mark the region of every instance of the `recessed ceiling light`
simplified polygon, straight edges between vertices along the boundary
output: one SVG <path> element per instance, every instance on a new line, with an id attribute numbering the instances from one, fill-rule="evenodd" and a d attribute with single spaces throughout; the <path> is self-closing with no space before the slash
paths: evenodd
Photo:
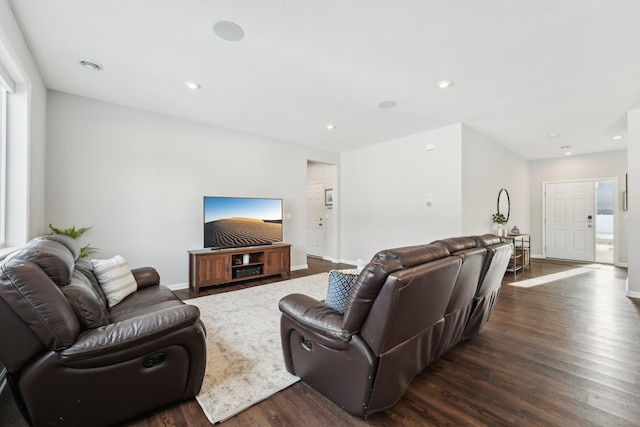
<path id="1" fill-rule="evenodd" d="M 568 151 L 564 153 L 566 156 L 570 156 L 572 153 L 569 151 Z"/>
<path id="2" fill-rule="evenodd" d="M 194 90 L 200 89 L 201 86 L 198 83 L 190 81 L 188 81 L 184 83 L 189 89 Z"/>
<path id="3" fill-rule="evenodd" d="M 564 145 L 559 147 L 561 148 L 559 149 L 567 149 L 571 147 L 570 145 Z"/>
<path id="4" fill-rule="evenodd" d="M 453 83 L 452 81 L 448 80 L 443 80 L 439 82 L 438 82 L 437 86 L 442 89 L 444 89 L 450 87 Z"/>
<path id="5" fill-rule="evenodd" d="M 548 134 L 547 133 L 547 138 L 556 138 L 560 136 L 558 133 L 553 132 Z"/>
<path id="6" fill-rule="evenodd" d="M 336 128 L 335 125 L 331 124 L 327 124 L 326 126 L 327 130 L 334 130 Z"/>
<path id="7" fill-rule="evenodd" d="M 397 103 L 394 101 L 386 101 L 379 103 L 378 106 L 381 109 L 391 109 L 397 106 Z"/>
<path id="8" fill-rule="evenodd" d="M 91 61 L 85 60 L 80 60 L 79 63 L 84 67 L 90 70 L 98 71 L 102 69 L 102 66 L 97 63 Z"/>
<path id="9" fill-rule="evenodd" d="M 232 22 L 228 21 L 219 21 L 214 24 L 213 29 L 214 33 L 224 40 L 229 41 L 241 41 L 244 37 L 244 32 L 242 28 L 238 25 Z"/>
<path id="10" fill-rule="evenodd" d="M 611 139 L 618 140 L 619 140 L 623 138 L 622 135 L 616 135 Z"/>

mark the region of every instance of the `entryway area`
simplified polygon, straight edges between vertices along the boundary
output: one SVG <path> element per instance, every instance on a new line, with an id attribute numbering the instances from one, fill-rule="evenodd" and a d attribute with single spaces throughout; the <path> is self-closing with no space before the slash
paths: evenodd
<path id="1" fill-rule="evenodd" d="M 339 206 L 337 200 L 338 189 L 337 180 L 337 165 L 308 160 L 307 165 L 307 255 L 318 258 L 335 261 L 338 253 L 337 244 L 337 214 Z"/>
<path id="2" fill-rule="evenodd" d="M 566 182 L 544 183 L 544 214 L 543 223 L 545 240 L 544 245 L 545 257 L 549 258 L 578 261 L 611 264 L 615 263 L 616 241 L 615 219 L 617 214 L 615 199 L 617 184 L 617 178 L 602 178 L 589 180 Z"/>

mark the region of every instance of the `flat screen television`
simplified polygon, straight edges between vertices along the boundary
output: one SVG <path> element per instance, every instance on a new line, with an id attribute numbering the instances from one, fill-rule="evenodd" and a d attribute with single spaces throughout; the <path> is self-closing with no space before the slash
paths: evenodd
<path id="1" fill-rule="evenodd" d="M 270 198 L 213 197 L 204 196 L 204 247 L 214 249 L 260 245 L 266 245 L 282 241 L 283 237 L 282 219 L 283 215 L 282 206 L 282 199 Z"/>

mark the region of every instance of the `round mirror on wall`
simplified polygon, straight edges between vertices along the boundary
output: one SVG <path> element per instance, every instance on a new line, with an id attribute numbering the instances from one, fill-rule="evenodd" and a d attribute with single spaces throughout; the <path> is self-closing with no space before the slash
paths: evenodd
<path id="1" fill-rule="evenodd" d="M 510 199 L 507 190 L 503 188 L 499 192 L 497 203 L 497 212 L 503 215 L 505 219 L 505 222 L 508 221 L 510 213 Z"/>

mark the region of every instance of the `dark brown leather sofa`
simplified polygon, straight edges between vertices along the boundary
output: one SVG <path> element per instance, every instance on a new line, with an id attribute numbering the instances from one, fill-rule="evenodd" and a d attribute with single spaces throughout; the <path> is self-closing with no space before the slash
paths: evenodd
<path id="1" fill-rule="evenodd" d="M 377 253 L 360 274 L 351 291 L 344 315 L 340 314 L 319 301 L 302 294 L 288 295 L 280 301 L 282 346 L 286 368 L 351 414 L 364 417 L 392 406 L 400 399 L 415 376 L 434 360 L 463 339 L 468 339 L 480 333 L 489 317 L 499 293 L 501 281 L 511 254 L 511 246 L 492 235 L 446 239 L 425 245 L 386 250 Z"/>
<path id="2" fill-rule="evenodd" d="M 159 276 L 154 268 L 132 269 L 138 290 L 110 309 L 89 263 L 79 258 L 79 247 L 75 241 L 65 236 L 43 236 L 33 240 L 0 264 L 0 359 L 7 369 L 9 383 L 27 421 L 33 425 L 74 425 L 91 426 L 110 425 L 168 404 L 195 396 L 199 392 L 204 375 L 206 356 L 205 331 L 200 321 L 198 308 L 181 302 L 169 289 L 159 284 Z"/>

